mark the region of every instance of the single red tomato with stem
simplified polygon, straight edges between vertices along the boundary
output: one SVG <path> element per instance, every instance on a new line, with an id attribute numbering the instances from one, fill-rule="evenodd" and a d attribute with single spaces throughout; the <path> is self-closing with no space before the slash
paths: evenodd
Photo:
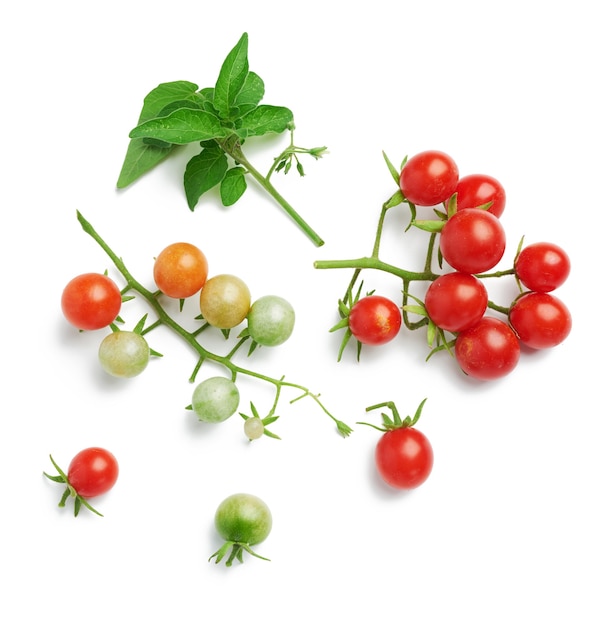
<path id="1" fill-rule="evenodd" d="M 59 503 L 60 507 L 64 507 L 69 496 L 74 498 L 74 515 L 77 516 L 82 505 L 98 515 L 102 515 L 88 503 L 87 499 L 107 493 L 115 484 L 118 478 L 119 468 L 117 459 L 111 452 L 101 447 L 90 447 L 82 450 L 75 455 L 69 465 L 67 473 L 60 468 L 50 455 L 50 459 L 58 474 L 54 476 L 44 473 L 46 477 L 55 482 L 61 483 L 66 485 L 63 495 Z"/>
<path id="2" fill-rule="evenodd" d="M 458 334 L 455 343 L 455 358 L 463 371 L 473 378 L 486 381 L 500 378 L 507 375 L 514 370 L 518 363 L 521 351 L 519 341 L 515 333 L 507 323 L 500 319 L 485 315 L 477 324 Z"/>
<path id="3" fill-rule="evenodd" d="M 515 261 L 515 273 L 520 282 L 531 291 L 547 293 L 556 289 L 566 281 L 571 270 L 571 263 L 568 255 L 563 248 L 553 243 L 547 242 L 537 242 L 524 247 L 519 253 Z"/>
<path id="4" fill-rule="evenodd" d="M 534 349 L 542 349 L 554 347 L 563 342 L 571 332 L 572 324 L 572 318 L 569 310 L 565 304 L 557 297 L 548 293 L 527 292 L 515 300 L 510 307 L 508 318 L 510 324 L 523 344 Z"/>
<path id="5" fill-rule="evenodd" d="M 395 489 L 404 490 L 414 489 L 422 485 L 428 478 L 432 470 L 434 461 L 434 454 L 429 439 L 418 429 L 414 427 L 419 419 L 426 399 L 420 403 L 414 417 L 400 418 L 394 402 L 387 402 L 368 407 L 367 411 L 384 407 L 391 408 L 392 418 L 382 413 L 384 423 L 381 427 L 359 421 L 384 433 L 379 440 L 375 449 L 375 465 L 378 473 L 384 482 Z"/>
<path id="6" fill-rule="evenodd" d="M 105 274 L 91 272 L 79 275 L 70 280 L 63 290 L 61 298 L 61 309 L 68 322 L 80 330 L 98 330 L 111 324 L 116 318 L 119 313 L 122 303 L 122 295 L 116 283 Z"/>
<path id="7" fill-rule="evenodd" d="M 408 158 L 399 175 L 399 186 L 405 198 L 417 206 L 433 206 L 445 202 L 455 191 L 459 177 L 458 167 L 453 159 L 444 152 L 435 150 L 428 150 Z"/>

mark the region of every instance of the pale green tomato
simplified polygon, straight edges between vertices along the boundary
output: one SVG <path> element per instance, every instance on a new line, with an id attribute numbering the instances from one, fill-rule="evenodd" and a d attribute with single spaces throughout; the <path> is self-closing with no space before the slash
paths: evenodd
<path id="1" fill-rule="evenodd" d="M 295 312 L 291 304 L 279 296 L 269 295 L 260 298 L 253 303 L 247 318 L 249 334 L 256 343 L 265 346 L 276 346 L 285 342 L 291 336 L 295 322 Z"/>
<path id="2" fill-rule="evenodd" d="M 99 360 L 104 370 L 112 376 L 123 378 L 130 378 L 138 375 L 147 367 L 150 357 L 150 349 L 148 343 L 140 334 L 130 331 L 116 331 L 106 336 L 101 342 L 98 353 Z"/>
<path id="3" fill-rule="evenodd" d="M 208 279 L 200 293 L 200 308 L 203 318 L 212 326 L 222 329 L 231 329 L 241 323 L 246 317 L 250 309 L 251 299 L 249 288 L 240 278 L 229 274 L 221 274 Z"/>
<path id="4" fill-rule="evenodd" d="M 233 415 L 236 411 L 239 405 L 240 397 L 238 389 L 234 382 L 227 378 L 222 376 L 217 376 L 205 380 L 197 385 L 193 393 L 192 400 L 192 407 L 201 422 L 216 423 L 224 421 Z"/>

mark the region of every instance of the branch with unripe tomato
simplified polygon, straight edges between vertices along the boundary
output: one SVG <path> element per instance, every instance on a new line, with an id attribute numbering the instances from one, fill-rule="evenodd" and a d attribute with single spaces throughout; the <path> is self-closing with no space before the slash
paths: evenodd
<path id="1" fill-rule="evenodd" d="M 205 319 L 197 329 L 190 331 L 177 322 L 167 311 L 160 299 L 161 290 L 150 291 L 130 273 L 122 259 L 113 251 L 81 213 L 77 211 L 77 218 L 84 231 L 92 237 L 105 252 L 127 283 L 120 293 L 124 302 L 132 297 L 135 292 L 149 304 L 157 319 L 146 326 L 147 316 L 140 320 L 134 331 L 118 331 L 117 322 L 123 321 L 116 317 L 118 311 L 112 312 L 112 320 L 104 320 L 100 328 L 110 323 L 113 333 L 105 339 L 127 335 L 132 340 L 136 337 L 142 338 L 157 327 L 165 325 L 193 349 L 198 359 L 189 381 L 193 383 L 201 367 L 206 361 L 215 363 L 227 369 L 231 377 L 212 377 L 199 384 L 193 394 L 193 403 L 185 408 L 194 410 L 201 421 L 214 422 L 224 421 L 238 410 L 239 396 L 234 383 L 239 376 L 246 376 L 271 385 L 276 392 L 270 410 L 261 416 L 254 405 L 250 403 L 251 415 L 239 413 L 245 421 L 244 430 L 250 441 L 264 435 L 279 438 L 266 427 L 278 419 L 276 412 L 282 390 L 288 389 L 297 390 L 299 394 L 291 403 L 306 397 L 311 398 L 327 416 L 331 418 L 342 436 L 348 436 L 352 431 L 351 427 L 338 419 L 325 407 L 319 396 L 303 385 L 288 381 L 284 377 L 276 378 L 239 365 L 234 358 L 240 349 L 249 346 L 249 356 L 258 345 L 274 345 L 272 341 L 266 344 L 258 344 L 259 335 L 254 336 L 248 327 L 238 335 L 232 348 L 227 354 L 221 355 L 208 350 L 199 340 L 201 333 L 212 326 Z M 258 301 L 261 306 L 282 304 L 280 297 L 268 296 L 254 302 L 248 310 L 253 311 Z M 227 401 L 223 407 L 212 406 L 211 399 L 223 395 Z M 107 364 L 108 372 L 117 365 L 110 359 Z M 228 340 L 230 332 L 221 329 Z M 120 372 L 114 373 L 120 376 L 131 376 Z M 151 355 L 162 356 L 152 350 Z M 265 302 L 266 298 L 272 299 L 271 303 Z M 262 329 L 260 342 L 265 334 Z M 232 403 L 230 410 L 225 408 Z"/>

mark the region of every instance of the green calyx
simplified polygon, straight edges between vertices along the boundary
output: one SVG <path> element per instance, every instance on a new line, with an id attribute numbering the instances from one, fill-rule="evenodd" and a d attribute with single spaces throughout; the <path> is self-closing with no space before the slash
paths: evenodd
<path id="1" fill-rule="evenodd" d="M 380 431 L 385 432 L 402 428 L 409 428 L 414 426 L 420 418 L 423 408 L 427 398 L 420 402 L 413 417 L 409 416 L 401 418 L 394 401 L 385 402 L 373 405 L 366 408 L 367 412 L 385 407 L 389 408 L 391 412 L 391 416 L 386 413 L 381 413 L 382 421 L 382 426 L 374 425 L 367 422 L 357 422 L 358 424 L 370 426 Z"/>

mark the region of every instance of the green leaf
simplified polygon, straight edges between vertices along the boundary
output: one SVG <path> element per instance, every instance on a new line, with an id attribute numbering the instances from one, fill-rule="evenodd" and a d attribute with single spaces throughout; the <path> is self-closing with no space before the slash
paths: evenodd
<path id="1" fill-rule="evenodd" d="M 241 197 L 247 188 L 247 184 L 245 176 L 245 169 L 239 166 L 228 170 L 225 175 L 221 183 L 220 190 L 221 199 L 223 206 L 230 206 L 236 203 Z"/>
<path id="2" fill-rule="evenodd" d="M 278 133 L 282 133 L 292 125 L 294 118 L 291 110 L 285 107 L 281 107 L 269 105 L 260 105 L 242 117 L 240 127 L 236 132 L 244 139 L 250 136 L 260 136 L 270 132 Z"/>
<path id="3" fill-rule="evenodd" d="M 120 189 L 127 187 L 153 168 L 166 158 L 174 148 L 175 146 L 166 142 L 156 145 L 150 143 L 146 144 L 144 139 L 132 139 L 129 143 L 122 167 L 116 185 Z"/>
<path id="4" fill-rule="evenodd" d="M 248 72 L 249 67 L 247 54 L 248 52 L 248 34 L 244 33 L 236 45 L 229 53 L 223 63 L 214 90 L 214 105 L 220 116 L 226 119 L 230 117 L 231 109 L 235 104 L 238 95 L 244 86 Z"/>
<path id="5" fill-rule="evenodd" d="M 235 117 L 241 117 L 248 112 L 254 109 L 260 102 L 264 95 L 265 89 L 263 80 L 258 75 L 253 72 L 248 72 L 244 85 L 242 89 L 236 97 L 234 106 L 235 112 Z"/>
<path id="6" fill-rule="evenodd" d="M 180 101 L 200 102 L 201 98 L 197 91 L 199 87 L 195 84 L 187 81 L 174 81 L 159 84 L 157 87 L 150 91 L 144 99 L 143 106 L 138 120 L 138 124 L 148 120 L 159 116 L 160 112 L 173 103 Z"/>
<path id="7" fill-rule="evenodd" d="M 174 144 L 182 145 L 198 141 L 199 142 L 226 136 L 227 131 L 215 115 L 206 111 L 181 108 L 162 118 L 154 118 L 139 125 L 131 131 L 130 137 L 135 138 L 151 137 Z"/>
<path id="8" fill-rule="evenodd" d="M 166 158 L 174 147 L 167 141 L 153 141 L 150 137 L 144 140 L 139 138 L 129 142 L 117 183 L 117 188 L 125 188 L 131 184 Z M 175 102 L 186 102 L 199 103 L 203 107 L 201 95 L 197 91 L 198 85 L 187 81 L 175 81 L 160 84 L 146 95 L 144 99 L 138 122 L 140 124 L 156 117 L 165 109 Z"/>
<path id="9" fill-rule="evenodd" d="M 211 189 L 222 181 L 227 170 L 228 164 L 226 155 L 222 149 L 218 146 L 208 145 L 197 155 L 192 158 L 187 164 L 184 176 L 184 186 L 189 208 L 193 210 L 202 194 Z"/>

